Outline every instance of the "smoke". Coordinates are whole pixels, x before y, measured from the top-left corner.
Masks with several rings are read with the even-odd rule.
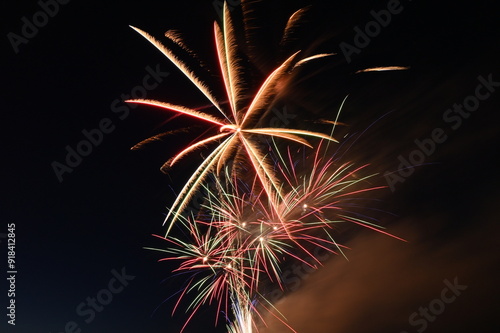
[[[473,332],[479,329],[483,332],[498,332],[499,325],[495,319],[495,310],[499,309],[499,291],[496,285],[499,280],[498,268],[500,261],[497,240],[499,228],[495,223],[494,215],[484,212],[470,223],[475,226],[451,236],[447,233],[448,217],[435,217],[431,219],[399,221],[397,228],[391,228],[391,232],[408,240],[407,244],[374,232],[363,232],[347,244],[351,249],[348,253],[349,262],[341,257],[333,257],[318,271],[304,277],[300,288],[277,302],[276,307],[287,319],[289,324],[299,333],[374,332]],[[267,327],[259,331],[265,333],[291,332],[285,326],[268,313],[266,320]],[[455,295],[449,289],[450,284],[460,285]]]

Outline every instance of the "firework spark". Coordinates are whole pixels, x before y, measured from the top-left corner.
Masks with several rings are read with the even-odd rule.
[[[250,332],[255,325],[255,315],[261,318],[260,312],[272,308],[261,285],[265,281],[277,284],[283,289],[282,268],[287,262],[298,261],[316,269],[322,264],[314,255],[312,249],[319,248],[335,254],[343,254],[344,247],[334,240],[335,226],[341,223],[351,223],[375,230],[398,239],[402,239],[388,233],[372,219],[362,216],[356,203],[362,194],[381,189],[385,186],[373,186],[368,183],[377,174],[364,174],[368,166],[355,167],[349,163],[340,164],[333,157],[327,158],[326,148],[320,144],[312,157],[313,161],[304,163],[305,171],[297,164],[297,155],[301,155],[303,148],[295,155],[288,149],[287,158],[275,161],[278,177],[287,181],[281,186],[285,196],[270,199],[264,190],[249,186],[231,174],[227,167],[220,175],[211,174],[216,186],[203,185],[208,192],[206,200],[197,216],[180,217],[178,226],[187,236],[185,240],[172,236],[156,236],[165,240],[171,245],[165,249],[153,249],[170,254],[164,260],[181,261],[176,271],[192,272],[192,277],[181,297],[195,291],[195,296],[187,309],[196,312],[202,304],[215,302],[219,310],[225,313],[232,309],[235,321],[230,328],[230,332]],[[271,200],[278,204],[278,210],[272,207]],[[255,179],[253,186],[259,183]]]
[[[197,120],[218,131],[184,148],[164,165],[170,167],[194,151],[209,146],[214,147],[189,178],[170,208],[164,223],[170,222],[165,235],[154,235],[167,243],[165,247],[148,249],[159,251],[167,255],[159,261],[178,261],[179,265],[173,272],[189,276],[173,311],[178,308],[187,295],[194,295],[185,309],[190,313],[182,331],[202,305],[217,305],[216,323],[221,313],[226,318],[228,333],[250,333],[257,330],[257,321],[263,322],[262,311],[269,312],[294,331],[266,297],[266,284],[274,283],[284,290],[282,268],[291,262],[300,262],[316,269],[322,264],[314,255],[314,249],[322,249],[334,254],[344,255],[345,248],[335,240],[335,232],[340,224],[347,223],[365,227],[401,240],[382,229],[376,220],[362,214],[365,208],[357,202],[366,194],[384,187],[371,185],[370,180],[377,175],[368,173],[369,166],[339,161],[331,151],[330,142],[338,142],[332,136],[338,119],[321,121],[334,126],[329,135],[309,130],[260,126],[276,102],[291,73],[307,62],[333,55],[324,53],[302,57],[301,50],[290,54],[267,75],[257,89],[249,89],[244,78],[243,60],[237,41],[236,31],[228,7],[224,4],[222,24],[214,23],[214,42],[225,95],[222,102],[215,96],[212,89],[169,48],[143,30],[132,27],[166,56],[201,92],[215,109],[214,114],[197,109],[155,100],[135,99],[126,102],[154,106]],[[302,8],[291,16],[285,28],[281,45],[288,42],[305,12]],[[185,215],[185,209],[199,189],[203,188],[208,192],[200,211]],[[165,35],[170,43],[193,55],[177,33],[169,30]],[[407,69],[399,66],[366,68],[355,73]],[[179,235],[171,232],[174,222]],[[267,140],[265,150],[258,141]],[[162,136],[161,134],[142,142],[148,142]],[[255,94],[249,96],[246,92],[254,90]],[[287,149],[281,149],[286,141]],[[210,178],[214,184],[206,184]]]
[[[132,27],[157,48],[183,72],[191,81],[206,97],[221,114],[222,118],[213,116],[207,113],[198,111],[192,108],[154,100],[134,99],[126,102],[150,105],[168,110],[200,120],[211,126],[217,126],[220,133],[201,140],[184,149],[165,164],[172,166],[189,153],[213,143],[219,143],[216,147],[196,170],[184,186],[172,206],[165,220],[172,218],[168,233],[174,221],[178,219],[189,200],[209,173],[215,170],[217,174],[226,163],[234,156],[244,151],[252,168],[257,175],[260,182],[269,197],[274,197],[276,192],[281,197],[279,184],[267,160],[266,155],[255,141],[255,136],[265,136],[290,140],[312,148],[312,145],[303,137],[309,137],[337,142],[332,136],[321,133],[305,130],[295,129],[258,127],[257,122],[271,107],[279,92],[279,84],[297,67],[308,61],[327,56],[331,54],[320,54],[303,59],[299,58],[300,50],[290,56],[269,74],[249,103],[245,103],[246,96],[242,94],[243,89],[242,72],[239,66],[238,51],[233,24],[227,6],[225,4],[222,27],[214,23],[215,44],[225,88],[226,97],[229,102],[229,110],[223,107],[210,90],[186,65],[182,60],[175,56],[173,52],[152,36],[138,28]],[[166,34],[174,43],[179,43],[178,35]],[[296,20],[293,14],[289,21]]]

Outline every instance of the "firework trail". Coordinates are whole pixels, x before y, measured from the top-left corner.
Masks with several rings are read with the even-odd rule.
[[[374,220],[357,213],[357,202],[362,194],[384,188],[370,185],[369,181],[375,174],[364,175],[367,166],[355,167],[351,164],[339,164],[331,157],[327,159],[324,147],[320,144],[312,157],[313,161],[303,163],[307,168],[301,168],[297,161],[305,148],[300,148],[295,155],[287,148],[287,158],[275,162],[277,176],[287,181],[282,184],[283,197],[270,199],[259,186],[258,179],[254,180],[252,188],[238,180],[227,168],[219,175],[211,174],[216,186],[202,185],[208,192],[206,201],[196,216],[180,217],[176,227],[184,231],[184,239],[170,235],[166,237],[158,236],[170,245],[164,248],[148,248],[169,254],[163,260],[181,261],[176,271],[189,272],[192,277],[180,298],[190,293],[196,294],[188,308],[194,313],[204,304],[216,304],[219,311],[226,313],[233,311],[235,321],[229,332],[251,332],[250,328],[255,326],[255,315],[261,318],[261,310],[272,310],[272,304],[265,298],[265,287],[260,287],[264,281],[278,285],[284,289],[280,267],[292,261],[303,263],[313,268],[321,267],[321,263],[313,254],[312,248],[320,248],[335,254],[343,254],[343,246],[334,240],[335,226],[341,223],[353,223],[399,239],[383,230]],[[272,209],[271,200],[278,204],[278,210]],[[284,322],[286,318],[278,318]]]
[[[261,126],[294,71],[307,62],[334,54],[323,54],[301,57],[301,50],[291,53],[268,74],[252,95],[246,93],[252,90],[245,80],[242,53],[237,43],[238,38],[228,8],[225,3],[221,25],[214,23],[214,39],[227,103],[221,102],[207,85],[172,50],[144,31],[132,27],[159,50],[199,89],[212,105],[217,115],[188,107],[155,100],[135,99],[127,102],[154,106],[201,121],[218,132],[186,147],[164,164],[169,168],[192,152],[207,146],[214,147],[190,177],[169,209],[165,222],[169,224],[165,235],[155,235],[167,244],[160,248],[147,248],[167,254],[161,261],[180,261],[175,272],[190,276],[175,305],[174,312],[188,295],[193,295],[186,309],[190,314],[182,331],[202,305],[217,305],[216,323],[221,313],[225,316],[229,333],[249,333],[257,330],[257,323],[263,321],[261,313],[265,311],[275,316],[286,325],[286,318],[276,315],[272,304],[266,297],[266,284],[276,284],[283,290],[282,267],[289,262],[298,261],[316,269],[322,264],[313,254],[313,249],[320,248],[335,254],[343,254],[343,246],[335,241],[334,232],[341,223],[357,224],[396,238],[383,230],[374,219],[360,214],[357,199],[383,187],[371,185],[369,181],[374,175],[367,172],[368,165],[359,166],[339,161],[332,152],[333,132],[338,119],[323,121],[334,126],[330,134],[300,129]],[[199,189],[207,190],[206,200],[199,211],[187,214],[185,209]],[[301,9],[291,16],[285,28],[282,44],[292,35],[305,11]],[[167,42],[192,54],[176,32],[166,32]],[[357,72],[362,72],[405,69],[402,66],[369,68]],[[160,137],[156,136],[141,142],[139,146]],[[180,235],[170,231],[175,226]]]
[[[201,140],[187,147],[165,164],[172,166],[188,154],[211,143],[219,143],[216,147],[196,170],[184,186],[171,208],[166,221],[172,216],[172,222],[167,232],[186,206],[189,200],[209,173],[215,169],[218,173],[228,161],[243,150],[265,191],[270,197],[274,197],[274,193],[281,194],[277,180],[270,168],[264,152],[255,142],[255,135],[271,137],[277,137],[300,143],[307,146],[312,147],[304,137],[312,137],[335,141],[331,136],[316,132],[297,129],[258,127],[258,122],[263,115],[270,110],[279,92],[279,87],[283,80],[297,67],[308,61],[327,56],[330,54],[321,54],[303,59],[299,58],[300,50],[290,56],[269,74],[250,101],[246,103],[246,96],[242,93],[244,84],[242,79],[243,73],[239,65],[238,52],[233,24],[230,17],[228,7],[224,4],[223,21],[222,28],[215,22],[214,27],[215,43],[222,75],[229,105],[229,110],[223,108],[220,102],[213,95],[210,89],[169,49],[152,36],[138,28],[132,27],[157,48],[183,72],[214,106],[222,116],[221,118],[187,107],[154,100],[134,99],[126,102],[144,104],[159,107],[201,120],[212,126],[217,126],[220,133]],[[166,34],[172,43],[179,44],[179,37]],[[295,20],[293,15],[290,20]]]

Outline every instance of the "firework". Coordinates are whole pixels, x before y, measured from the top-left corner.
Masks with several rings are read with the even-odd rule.
[[[181,296],[194,292],[195,296],[187,309],[195,313],[202,304],[216,303],[219,310],[225,313],[232,311],[235,322],[230,326],[230,332],[251,332],[251,327],[255,327],[255,315],[261,318],[260,311],[272,309],[272,304],[265,298],[265,288],[260,288],[264,280],[283,287],[281,267],[291,261],[297,261],[314,268],[320,267],[321,263],[313,254],[315,248],[320,248],[335,254],[343,254],[343,247],[333,238],[338,223],[351,223],[372,229],[401,240],[385,231],[372,219],[361,214],[358,202],[362,194],[381,189],[385,186],[373,186],[368,182],[377,174],[364,174],[368,166],[355,167],[350,163],[339,164],[333,157],[328,157],[326,146],[320,144],[310,158],[302,163],[297,163],[305,148],[299,149],[295,155],[287,148],[287,157],[275,161],[276,174],[285,181],[281,189],[286,195],[270,199],[264,190],[259,189],[257,179],[249,186],[231,174],[227,167],[220,175],[211,174],[214,185],[203,185],[208,193],[206,201],[196,216],[180,217],[178,226],[185,238],[158,236],[172,245],[158,250],[170,255],[163,259],[180,261],[177,271],[189,272],[192,276]],[[278,209],[273,208],[271,201],[277,203]]]
[[[301,59],[299,50],[291,55],[271,72],[260,86],[257,92],[247,104],[247,98],[243,93],[242,71],[239,65],[238,46],[235,41],[235,31],[226,5],[224,6],[222,28],[216,22],[214,26],[215,44],[229,108],[224,108],[205,83],[200,80],[172,51],[152,36],[138,28],[132,27],[158,49],[182,71],[213,105],[219,112],[222,117],[218,117],[183,106],[154,100],[134,99],[126,102],[144,104],[162,108],[203,121],[208,125],[218,127],[220,133],[201,140],[184,149],[165,164],[171,166],[190,153],[198,149],[213,143],[217,143],[216,147],[199,166],[184,186],[173,204],[165,221],[172,217],[172,223],[177,220],[189,200],[209,173],[216,170],[217,174],[221,169],[231,158],[244,152],[259,181],[268,195],[273,198],[275,193],[281,194],[278,182],[267,160],[266,155],[255,141],[255,136],[264,136],[291,140],[312,148],[311,144],[303,137],[310,137],[338,142],[333,137],[320,133],[306,130],[279,128],[259,127],[258,122],[263,115],[270,110],[279,92],[279,86],[290,74],[295,68],[309,61],[331,55],[321,54]],[[181,43],[178,36],[167,33],[166,36],[175,44]],[[289,21],[290,26],[296,19],[296,15],[292,15]]]
[[[371,185],[370,181],[376,174],[367,173],[369,166],[343,162],[332,153],[331,142],[337,142],[333,137],[337,119],[322,121],[333,126],[330,135],[301,129],[266,127],[261,125],[280,95],[280,91],[295,70],[306,63],[333,54],[318,54],[302,58],[301,50],[294,52],[272,70],[258,87],[254,95],[246,95],[251,90],[244,79],[243,60],[237,44],[236,31],[225,3],[221,25],[214,23],[214,38],[225,95],[222,102],[187,64],[169,48],[147,33],[137,28],[133,28],[156,47],[197,87],[213,106],[213,113],[188,107],[155,100],[135,99],[127,102],[153,106],[195,119],[219,131],[184,148],[164,165],[170,167],[194,151],[209,146],[214,147],[183,186],[168,212],[165,222],[170,222],[165,235],[155,235],[167,244],[160,248],[149,248],[166,254],[160,261],[178,261],[179,265],[174,272],[188,276],[174,310],[190,295],[186,311],[190,313],[182,331],[202,305],[217,305],[216,323],[221,313],[226,318],[228,333],[250,333],[256,330],[258,321],[263,321],[262,311],[270,312],[286,325],[286,318],[275,314],[275,309],[266,296],[266,284],[277,284],[283,291],[282,268],[291,262],[300,262],[316,269],[322,264],[314,255],[314,249],[322,249],[334,254],[344,254],[344,247],[335,240],[335,232],[340,224],[356,224],[402,240],[386,232],[374,218],[361,214],[366,208],[359,203],[360,198],[384,187]],[[207,192],[206,199],[199,211],[186,214],[185,208],[202,187]],[[290,37],[304,13],[302,8],[291,16],[285,28],[282,44]],[[168,42],[192,55],[177,33],[169,31],[165,34]],[[407,69],[399,66],[366,68],[355,73]],[[266,141],[266,149],[258,142]],[[177,232],[170,233],[175,224]]]

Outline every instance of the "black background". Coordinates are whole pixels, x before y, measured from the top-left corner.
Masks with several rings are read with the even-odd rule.
[[[194,139],[185,133],[140,151],[129,151],[132,145],[158,132],[159,126],[170,117],[166,112],[143,107],[130,108],[130,114],[122,120],[112,111],[111,103],[142,83],[147,66],[171,73],[147,96],[196,107],[208,104],[185,77],[151,45],[127,26],[135,25],[160,38],[167,29],[181,30],[201,58],[213,63],[212,24],[218,17],[212,1],[123,1],[118,3],[76,0],[60,6],[59,12],[15,53],[7,35],[10,31],[21,35],[22,17],[30,19],[41,7],[34,1],[2,4],[2,45],[1,170],[0,233],[7,233],[7,223],[16,224],[16,327],[10,327],[2,310],[1,332],[63,332],[67,322],[76,321],[83,332],[178,332],[186,318],[181,311],[171,318],[172,301],[161,303],[181,288],[178,280],[167,279],[173,267],[156,262],[158,255],[142,249],[154,243],[151,233],[161,233],[165,208],[184,174],[182,167],[165,176],[158,168],[176,150]],[[445,110],[474,92],[479,74],[500,81],[497,16],[492,1],[448,2],[415,1],[402,3],[405,9],[348,64],[343,59],[321,63],[326,69],[311,83],[322,110],[335,107],[346,93],[351,94],[346,104],[344,121],[359,129],[367,126],[387,111],[396,110],[351,151],[351,158],[370,161],[381,174],[398,169],[398,155],[407,156],[415,148],[414,139],[429,137],[432,128],[445,126],[442,117]],[[400,246],[426,247],[428,252],[413,251],[408,260],[423,261],[421,275],[437,283],[429,295],[438,295],[443,278],[451,279],[459,273],[453,270],[433,271],[439,259],[426,266],[426,253],[451,243],[459,245],[441,261],[455,263],[465,272],[470,262],[480,262],[467,277],[471,296],[427,328],[427,332],[444,332],[449,327],[462,332],[494,332],[499,327],[493,312],[499,308],[498,279],[497,213],[498,195],[498,92],[493,93],[455,132],[447,129],[448,139],[395,193],[386,192],[384,208],[400,216],[386,222],[412,243],[392,245],[392,251]],[[353,43],[353,28],[371,20],[370,11],[387,7],[385,1],[330,1],[273,1],[263,12],[263,24],[280,32],[282,23],[296,8],[313,3],[312,20],[308,23],[307,38],[322,40],[317,50],[340,53],[339,42]],[[115,127],[71,173],[65,173],[60,183],[51,165],[55,161],[64,163],[67,145],[74,148],[84,137],[81,131],[95,129],[103,118],[111,119]],[[89,324],[75,312],[76,306],[107,286],[113,271],[123,269],[135,278]],[[410,331],[406,318],[423,303],[417,300],[395,321],[407,326],[384,325],[380,317],[370,330],[354,323],[351,332]],[[212,309],[203,310],[185,332],[215,332]],[[366,66],[409,65],[407,73],[369,73],[357,76],[351,73]],[[401,266],[388,264],[379,276],[406,275]],[[385,307],[388,322],[392,321],[391,309],[399,308],[397,300]],[[6,239],[2,238],[2,271],[7,258]],[[322,327],[298,332],[330,332],[328,323]],[[398,229],[400,220],[417,232]],[[428,285],[409,284],[409,289],[424,290]],[[7,284],[0,293],[5,310]],[[177,120],[168,124],[172,129],[185,124]]]

